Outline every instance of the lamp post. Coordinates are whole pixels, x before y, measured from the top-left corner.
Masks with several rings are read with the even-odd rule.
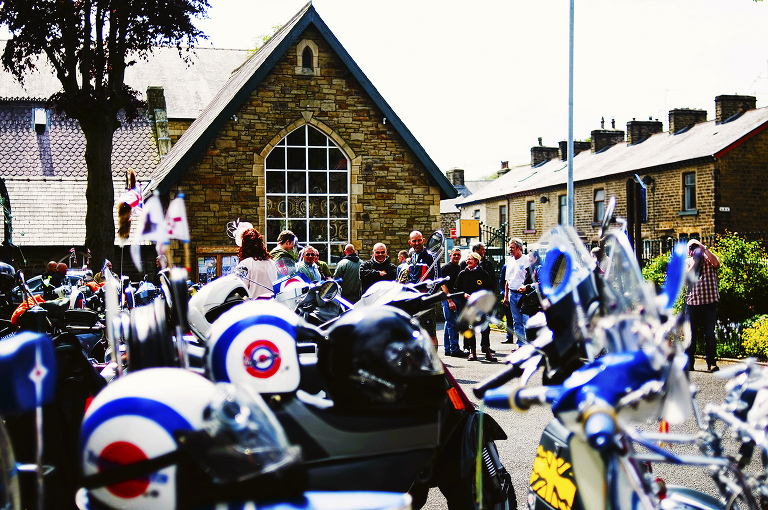
[[[568,122],[568,132],[567,161],[568,171],[567,194],[567,207],[568,225],[574,226],[574,195],[573,172],[573,155],[574,151],[573,136],[573,86],[574,54],[574,0],[570,0],[569,46],[569,99]]]

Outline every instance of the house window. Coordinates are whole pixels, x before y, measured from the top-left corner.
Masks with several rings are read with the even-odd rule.
[[[535,202],[532,200],[526,202],[526,230],[535,230]]]
[[[473,218],[477,220],[481,219],[480,218],[480,209],[475,209],[473,213]]]
[[[500,206],[499,207],[499,225],[500,227],[507,223],[507,207],[506,205],[502,205]]]
[[[558,224],[562,225],[566,225],[568,221],[567,195],[558,195]]]
[[[595,189],[594,192],[593,208],[594,212],[593,221],[596,222],[601,222],[603,218],[604,214],[604,205],[605,193],[604,189]]]
[[[290,133],[275,146],[265,160],[266,182],[266,238],[268,249],[272,249],[280,232],[288,228],[297,236],[301,245],[310,244],[318,250],[321,260],[334,265],[343,257],[343,248],[349,241],[349,173],[347,156],[326,135],[310,125],[304,125]]]
[[[696,185],[695,172],[683,173],[683,211],[691,211],[696,209]]]

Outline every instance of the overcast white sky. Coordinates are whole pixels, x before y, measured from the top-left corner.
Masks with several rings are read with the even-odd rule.
[[[316,11],[442,171],[463,167],[469,180],[496,172],[503,160],[513,165],[530,163],[530,149],[542,136],[544,145],[553,146],[568,136],[568,66],[569,0],[481,0],[474,2],[451,0],[314,0]],[[623,131],[628,120],[659,119],[668,130],[668,110],[675,108],[707,109],[709,121],[714,119],[714,97],[721,94],[756,94],[758,108],[768,105],[768,2],[741,0],[575,0],[574,140],[586,140],[604,117],[608,129],[612,118]],[[261,37],[287,21],[307,2],[302,0],[210,0],[209,19],[198,23],[216,48],[253,48]]]

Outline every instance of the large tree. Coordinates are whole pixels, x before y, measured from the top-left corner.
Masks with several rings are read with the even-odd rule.
[[[78,121],[86,140],[85,159],[88,171],[85,245],[92,251],[94,267],[101,267],[103,260],[114,253],[115,229],[113,215],[114,197],[111,161],[113,136],[123,117],[128,123],[141,115],[145,106],[138,93],[124,84],[125,70],[139,59],[145,59],[156,47],[177,47],[181,58],[187,58],[189,49],[206,36],[193,25],[192,19],[206,16],[209,0],[0,0],[0,22],[12,33],[2,56],[3,67],[21,82],[27,73],[37,70],[43,54],[53,67],[62,89],[48,100],[56,111]]]

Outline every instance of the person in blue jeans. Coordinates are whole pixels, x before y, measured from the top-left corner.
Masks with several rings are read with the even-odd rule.
[[[459,338],[457,326],[458,311],[461,307],[460,298],[452,298],[442,302],[445,321],[444,336],[444,348],[446,356],[459,357],[467,357],[468,353],[461,349],[459,342]],[[461,259],[461,252],[458,248],[454,248],[449,255],[449,262],[442,267],[443,276],[448,276],[450,279],[447,283],[442,285],[442,289],[446,294],[450,294],[453,287],[461,270],[459,263]]]
[[[505,303],[503,302],[505,290],[506,274],[507,265],[505,263],[502,267],[499,275],[498,286],[503,315],[508,326],[505,340],[500,343],[505,344],[516,344],[512,330],[509,328],[513,325],[513,320],[510,309],[509,303]]]
[[[509,244],[509,252],[511,259],[507,267],[504,300],[504,304],[509,306],[513,321],[514,335],[515,344],[513,346],[514,351],[520,342],[525,342],[525,321],[527,318],[522,313],[520,309],[517,305],[522,295],[518,289],[523,285],[526,274],[526,270],[530,263],[529,258],[522,253],[522,241],[518,238],[513,238]],[[510,326],[508,323],[508,331]]]

